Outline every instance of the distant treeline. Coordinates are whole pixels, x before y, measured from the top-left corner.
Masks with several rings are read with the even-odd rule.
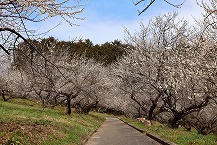
[[[57,55],[55,56],[66,54],[70,56],[71,57],[79,57],[84,56],[91,59],[95,60],[95,61],[103,64],[106,66],[112,64],[116,62],[122,57],[127,54],[129,48],[127,44],[125,44],[118,40],[114,40],[113,42],[107,42],[103,44],[99,45],[100,44],[93,44],[91,40],[87,39],[86,40],[70,41],[59,41],[53,37],[49,37],[41,40],[40,41],[36,40],[27,40],[37,49],[35,50],[30,48],[30,46],[25,43],[20,43],[18,48],[15,53],[16,57],[15,57],[17,65],[20,63],[23,64],[22,60],[26,60],[21,58],[21,55],[22,57],[24,52],[26,56],[31,57],[36,57],[37,55],[41,55],[45,54],[48,55],[52,53],[52,55]],[[20,54],[18,53],[22,53],[22,55]],[[38,52],[35,51],[37,50]]]

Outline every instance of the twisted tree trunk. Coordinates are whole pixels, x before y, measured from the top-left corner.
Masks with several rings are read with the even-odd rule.
[[[2,97],[4,101],[8,101],[7,100],[5,97],[5,92],[6,91],[2,90]]]

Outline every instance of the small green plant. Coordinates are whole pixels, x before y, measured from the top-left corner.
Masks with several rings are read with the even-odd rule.
[[[20,141],[18,141],[15,137],[11,137],[13,138],[9,139],[7,144],[10,145],[21,145]]]
[[[40,125],[45,125],[51,123],[51,121],[42,119],[38,120],[37,121],[36,119],[35,124]]]

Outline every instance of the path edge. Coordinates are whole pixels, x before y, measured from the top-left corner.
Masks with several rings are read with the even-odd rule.
[[[82,140],[81,145],[85,145],[91,137],[92,135],[93,137],[93,134],[97,132],[101,126],[105,123],[106,120],[106,116],[104,119],[104,122],[96,129],[91,133],[90,134],[86,136],[84,140]]]
[[[162,144],[163,145],[176,145],[176,144],[163,138],[153,134],[147,132],[139,128],[138,128],[131,124],[127,122],[120,118],[117,118],[120,120],[131,127],[144,134],[154,140]]]

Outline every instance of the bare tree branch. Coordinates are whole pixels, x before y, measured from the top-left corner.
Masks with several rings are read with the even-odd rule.
[[[156,2],[156,0],[151,0],[145,7],[142,11],[137,11],[140,13],[137,15],[140,15],[149,9],[151,5],[153,5],[154,2]],[[177,8],[181,8],[181,7],[185,2],[187,0],[185,0],[181,3],[179,4],[174,4],[168,1],[169,0],[165,0],[163,1],[170,5]],[[135,2],[133,2],[135,6],[136,4],[136,6],[142,3],[143,2],[145,2],[146,4],[147,0],[139,0],[139,1],[135,3]]]

